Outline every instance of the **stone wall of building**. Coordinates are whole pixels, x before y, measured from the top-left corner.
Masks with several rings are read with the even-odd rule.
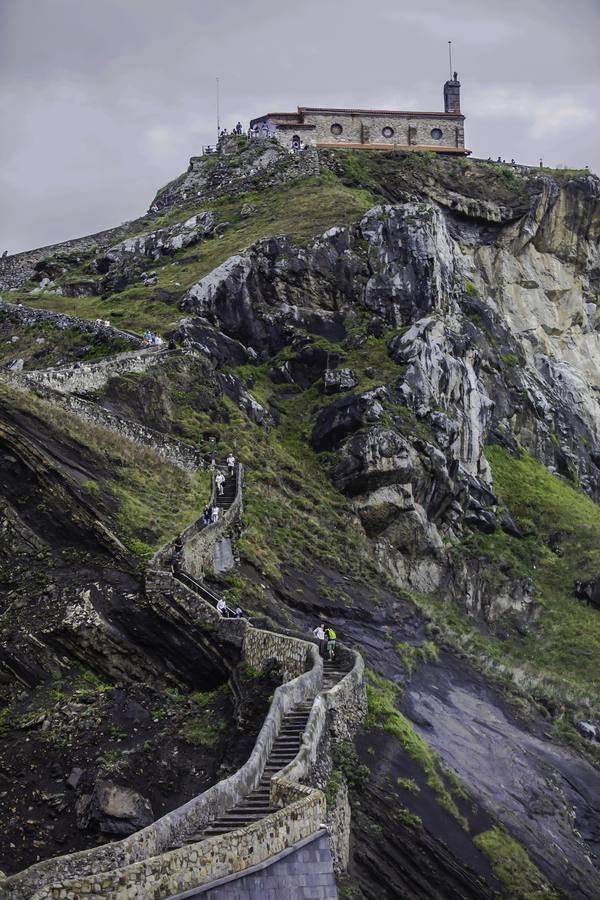
[[[377,115],[343,113],[326,115],[318,114],[311,114],[307,112],[304,117],[305,122],[315,125],[315,130],[308,132],[302,139],[309,143],[336,145],[341,145],[350,143],[363,144],[367,143],[389,145],[391,150],[394,145],[405,147],[410,145],[434,149],[464,147],[464,120],[456,117],[447,118],[443,116],[418,118],[397,116],[391,113],[387,116]],[[342,126],[342,132],[336,135],[332,133],[331,126],[336,124]],[[441,139],[433,139],[431,132],[438,128],[442,133]],[[388,137],[382,135],[382,130],[387,127],[392,128],[394,133]],[[285,135],[287,140],[288,135],[286,130]]]

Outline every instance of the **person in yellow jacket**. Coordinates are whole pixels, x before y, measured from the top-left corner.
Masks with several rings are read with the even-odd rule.
[[[331,626],[328,626],[325,631],[327,640],[327,655],[330,661],[335,657],[336,639],[336,634],[334,630]]]

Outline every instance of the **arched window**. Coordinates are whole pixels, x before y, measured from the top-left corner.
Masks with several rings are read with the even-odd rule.
[[[333,123],[330,128],[331,133],[336,136],[338,136],[343,133],[343,128],[341,124],[337,123]]]

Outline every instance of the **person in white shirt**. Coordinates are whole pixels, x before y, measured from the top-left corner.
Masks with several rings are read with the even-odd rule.
[[[219,495],[223,495],[223,486],[225,479],[225,477],[221,471],[218,471],[215,477],[215,481],[217,489]]]
[[[233,477],[235,470],[235,466],[236,460],[234,455],[231,452],[227,459],[227,463],[229,470],[229,475]]]
[[[225,601],[220,597],[216,604],[216,608],[220,615],[225,617],[227,614],[227,607]]]
[[[211,519],[212,523],[217,523],[219,519],[219,515],[220,511],[219,507],[215,505],[215,506],[212,507],[212,517]]]
[[[313,632],[314,637],[318,640],[319,646],[319,652],[322,657],[326,656],[325,655],[325,651],[327,640],[323,623],[314,629]]]

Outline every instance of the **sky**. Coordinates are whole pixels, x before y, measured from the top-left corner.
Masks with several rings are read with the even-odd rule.
[[[298,105],[443,110],[442,85],[448,74],[448,40],[453,40],[453,65],[461,80],[467,144],[474,156],[513,159],[521,163],[590,168],[600,174],[600,0],[504,0],[492,3],[475,0],[169,0],[0,0],[0,250],[20,251],[104,229],[144,213],[158,188],[185,170],[190,157],[215,140],[216,77],[220,80],[221,122],[229,127],[269,111],[293,111]]]

